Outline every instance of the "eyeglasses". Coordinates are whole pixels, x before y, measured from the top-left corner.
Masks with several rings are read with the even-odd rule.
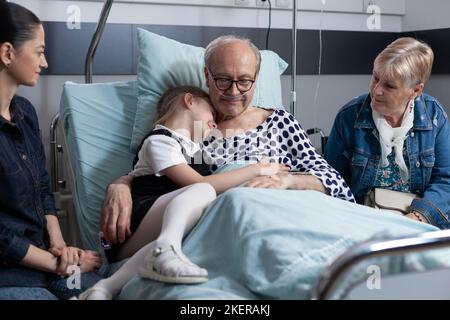
[[[228,78],[214,77],[214,76],[210,70],[208,68],[208,71],[214,81],[216,86],[218,90],[222,91],[226,91],[230,89],[234,83],[236,83],[237,89],[242,93],[249,91],[252,87],[255,81],[255,79],[252,80],[248,79],[232,80]],[[256,79],[256,75],[255,73],[255,77]]]

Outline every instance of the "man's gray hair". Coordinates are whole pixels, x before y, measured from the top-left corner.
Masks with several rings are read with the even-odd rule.
[[[238,41],[242,42],[247,43],[254,53],[256,58],[256,72],[259,73],[261,64],[261,55],[259,49],[254,45],[250,39],[244,37],[233,35],[225,35],[217,38],[209,43],[205,51],[205,66],[209,69],[210,67],[211,59],[214,53],[217,48],[226,44]]]

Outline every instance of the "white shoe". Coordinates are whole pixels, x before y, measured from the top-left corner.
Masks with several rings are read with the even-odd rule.
[[[139,275],[142,277],[162,282],[182,284],[196,284],[208,281],[208,273],[206,269],[201,268],[193,263],[173,245],[168,245],[163,248],[158,246],[152,250],[145,258],[145,266],[139,270]]]

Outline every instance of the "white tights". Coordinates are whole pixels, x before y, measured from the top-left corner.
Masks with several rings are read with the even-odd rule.
[[[150,242],[155,241],[162,244],[171,244],[181,250],[182,239],[193,227],[197,223],[206,207],[215,199],[216,195],[214,188],[205,182],[191,185],[161,196],[153,205],[147,213],[136,231],[127,242],[123,245],[118,254],[119,259],[123,259],[131,256],[131,258],[110,277],[100,281],[93,287],[100,287],[115,296],[119,293],[121,289],[137,272],[140,267],[144,265],[144,259],[147,255],[149,250]]]

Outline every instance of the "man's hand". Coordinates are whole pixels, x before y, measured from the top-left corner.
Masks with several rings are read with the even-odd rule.
[[[270,176],[275,175],[281,172],[286,172],[290,170],[288,166],[284,164],[274,163],[275,162],[270,162],[270,159],[266,157],[263,157],[257,164],[259,168],[259,175],[262,176]]]
[[[111,243],[123,243],[131,234],[130,228],[132,208],[131,187],[132,176],[123,176],[113,182],[108,186],[102,208],[100,224],[101,231],[102,231],[106,240]]]
[[[291,181],[292,177],[290,173],[282,172],[275,175],[265,176],[261,176],[254,178],[247,182],[246,187],[259,188],[263,188],[284,189],[288,189],[291,185]]]

